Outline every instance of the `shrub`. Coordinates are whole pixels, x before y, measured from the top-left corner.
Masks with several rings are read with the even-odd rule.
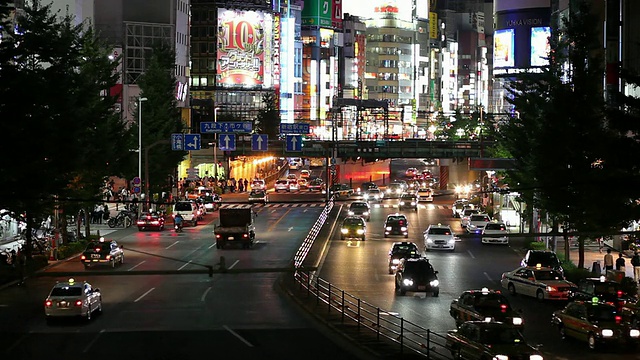
[[[86,247],[87,242],[83,240],[82,241],[74,242],[64,245],[57,247],[58,255],[58,259],[65,259],[69,257],[79,253],[83,251]]]
[[[638,292],[638,285],[636,281],[632,278],[630,277],[624,277],[621,282],[621,290],[627,293],[629,296],[633,296],[633,297],[637,296]]]
[[[544,250],[546,249],[546,245],[544,241],[532,241],[527,244],[527,248],[531,250]]]
[[[586,269],[581,269],[577,267],[571,263],[563,263],[564,272],[566,279],[570,281],[575,284],[579,284],[580,280],[594,276],[590,270]]]

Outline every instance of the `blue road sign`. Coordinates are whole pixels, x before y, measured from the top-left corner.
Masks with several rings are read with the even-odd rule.
[[[293,152],[297,152],[302,151],[302,136],[300,135],[286,135],[286,151]]]
[[[284,124],[280,124],[280,133],[283,134],[309,134],[309,124],[299,123],[286,123]]]
[[[268,135],[266,134],[253,134],[251,144],[252,142],[252,151],[266,151],[268,147]]]
[[[218,137],[219,147],[220,150],[225,151],[235,151],[236,149],[236,135],[234,134],[223,134]]]
[[[184,134],[180,133],[173,133],[172,135],[171,133],[171,138],[172,150],[174,150],[179,151],[184,150],[185,146],[184,145]]]
[[[201,141],[200,134],[184,134],[184,150],[191,151],[196,150],[200,150],[201,148]]]
[[[250,133],[252,130],[252,122],[246,121],[239,122],[200,122],[200,133]]]

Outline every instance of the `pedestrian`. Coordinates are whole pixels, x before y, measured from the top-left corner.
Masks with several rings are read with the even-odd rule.
[[[620,251],[619,256],[616,260],[615,264],[616,268],[617,271],[621,271],[624,272],[625,270],[625,260],[623,257],[622,251],[621,253]]]
[[[607,249],[606,253],[604,256],[604,265],[605,273],[609,270],[613,270],[614,266],[614,259],[612,254],[611,253],[611,249]]]
[[[238,181],[238,190],[240,193],[244,192],[244,183],[242,178],[241,177]]]
[[[97,224],[102,224],[103,220],[104,213],[105,209],[103,204],[101,203],[99,204],[98,205],[96,210],[97,212]]]
[[[601,253],[603,252],[604,245],[604,242],[602,237],[599,237],[596,239],[598,244],[600,254]]]
[[[634,255],[631,260],[631,265],[633,266],[634,272],[634,279],[637,283],[640,279],[640,256],[637,251],[638,250],[634,251]]]
[[[248,181],[245,177],[244,184],[244,188],[247,192],[248,190]]]

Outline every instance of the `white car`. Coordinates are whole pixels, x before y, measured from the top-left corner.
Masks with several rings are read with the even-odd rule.
[[[501,279],[501,285],[513,295],[519,294],[534,297],[541,301],[544,300],[569,300],[569,290],[577,286],[571,282],[565,279],[564,276],[560,271],[544,267],[520,267],[512,271],[503,273]]]
[[[368,190],[366,190],[363,194],[363,199],[369,201],[374,201],[378,202],[383,200],[384,194],[379,188],[372,188]]]
[[[172,213],[172,217],[175,217],[179,213],[183,219],[184,223],[190,223],[193,227],[197,226],[198,220],[200,216],[200,212],[197,205],[192,201],[179,201],[174,204]]]
[[[426,251],[435,250],[444,250],[455,251],[455,237],[449,225],[436,224],[432,224],[423,233],[425,248]]]
[[[260,180],[253,180],[251,184],[251,189],[254,190],[266,190],[266,184],[265,180],[258,179]]]
[[[280,179],[276,181],[274,187],[276,193],[282,191],[290,191],[289,184],[289,180],[285,179]]]
[[[453,203],[452,208],[452,215],[455,219],[455,217],[460,217],[461,212],[464,208],[464,206],[469,204],[469,201],[466,199],[458,199]]]
[[[491,222],[491,219],[488,214],[482,213],[478,213],[476,214],[472,214],[470,218],[466,228],[467,232],[472,233],[481,234],[483,230],[487,223]]]
[[[418,189],[417,193],[420,201],[433,202],[433,193],[431,189],[429,188],[424,188],[422,187]]]
[[[482,244],[503,244],[508,245],[509,243],[508,230],[504,222],[493,221],[486,224],[482,232]]]
[[[460,223],[461,227],[466,228],[468,225],[472,214],[476,214],[479,212],[476,210],[472,208],[474,207],[465,207],[463,211],[459,214],[460,219]]]
[[[289,191],[295,191],[300,190],[300,186],[297,180],[290,179],[288,184],[289,186]]]
[[[48,322],[55,317],[81,317],[90,320],[94,312],[102,313],[102,302],[101,293],[98,288],[94,288],[87,282],[77,282],[73,279],[67,280],[69,281],[56,283],[45,300],[44,307],[46,318]]]
[[[306,178],[308,179],[311,175],[310,171],[308,170],[301,170],[300,173],[300,178]]]

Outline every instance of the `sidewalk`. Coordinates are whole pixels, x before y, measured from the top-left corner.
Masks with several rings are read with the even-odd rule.
[[[599,251],[599,247],[596,245],[585,245],[584,254],[584,267],[591,271],[594,262],[599,262],[602,273],[604,275],[604,256],[606,253],[607,247],[602,248],[602,252]],[[626,277],[634,278],[633,268],[631,265],[631,258],[623,254],[625,261],[625,271]],[[577,264],[579,255],[578,246],[571,246],[570,253],[570,260],[575,264]],[[564,252],[564,241],[558,241],[558,247],[556,250],[557,253]],[[618,256],[618,251],[612,249],[612,254],[614,258],[614,263]]]

